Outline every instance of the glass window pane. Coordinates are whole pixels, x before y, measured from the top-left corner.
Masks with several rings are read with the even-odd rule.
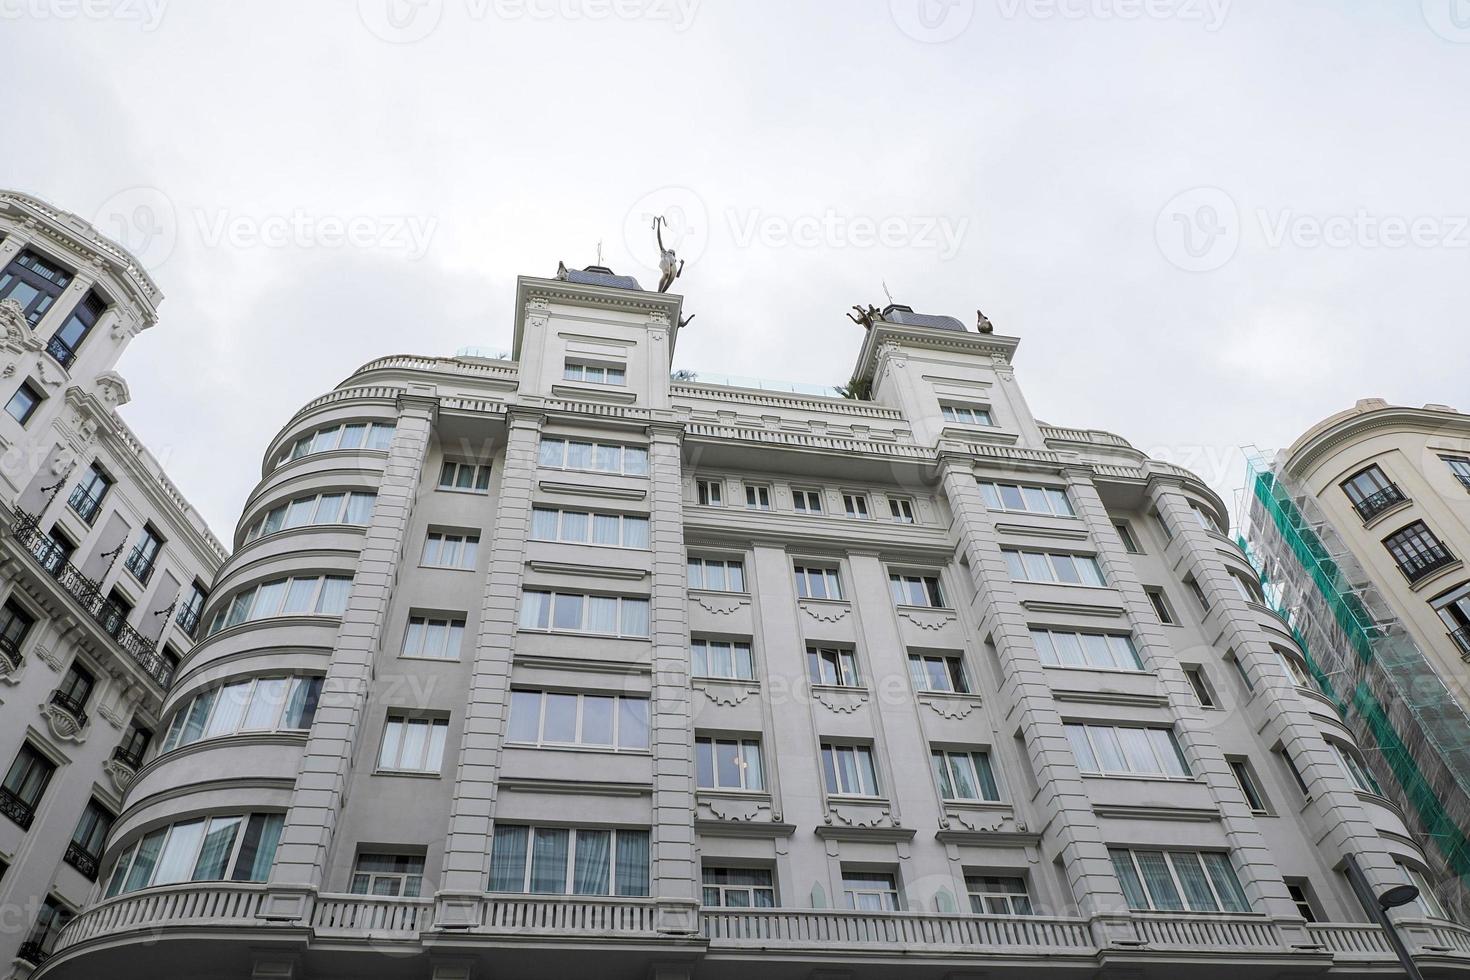
[[[621,519],[616,515],[595,515],[593,531],[593,544],[616,546],[620,544],[620,531]]]
[[[534,591],[523,592],[520,624],[523,628],[538,629],[548,629],[550,625],[551,594],[546,592]]]
[[[622,618],[620,634],[625,636],[636,637],[647,637],[649,633],[649,601],[645,599],[622,599],[621,604]]]
[[[1189,852],[1173,852],[1169,856],[1182,887],[1189,910],[1193,911],[1210,912],[1218,911],[1219,907],[1207,881],[1198,856]]]
[[[248,681],[228,685],[221,689],[216,700],[215,708],[211,716],[208,727],[204,733],[206,738],[234,732],[239,728],[249,698],[252,682]]]
[[[1240,885],[1228,855],[1217,852],[1206,852],[1202,856],[1207,871],[1223,908],[1231,912],[1250,912],[1249,903]]]
[[[512,692],[509,737],[511,741],[530,742],[539,741],[540,715],[542,696],[540,692],[516,690]]]
[[[611,893],[610,883],[611,867],[611,831],[579,829],[576,833],[575,843],[576,847],[573,892],[580,895],[607,895]]]
[[[150,881],[167,833],[167,827],[153,832],[144,837],[140,844],[127,876],[126,882],[121,891],[127,892],[148,886]]]
[[[615,699],[611,697],[588,695],[583,697],[582,714],[582,744],[602,746],[612,746],[614,742],[613,737],[614,707]]]
[[[201,819],[177,824],[171,827],[154,873],[152,884],[158,885],[181,882],[188,879],[193,870],[205,829],[205,821]]]
[[[587,621],[584,628],[589,632],[608,634],[616,634],[618,630],[618,599],[614,597],[590,596],[587,600]]]
[[[491,864],[488,890],[492,892],[523,892],[526,886],[525,877],[528,835],[528,827],[497,824],[493,827]]]
[[[1094,754],[1083,726],[1075,725],[1066,725],[1065,731],[1076,758],[1079,769],[1085,772],[1100,772],[1098,761]]]
[[[403,726],[402,744],[399,751],[398,768],[420,770],[425,767],[425,752],[428,742],[430,722],[424,719],[410,719]]]
[[[335,576],[329,576],[324,579],[316,611],[325,615],[341,615],[345,610],[352,580],[351,578]]]
[[[248,711],[241,726],[241,730],[267,730],[274,727],[283,705],[289,682],[288,678],[269,678],[258,680],[251,697]]]
[[[1031,487],[1026,487],[1022,490],[1025,501],[1025,509],[1036,513],[1047,514],[1051,512],[1051,506],[1046,492],[1043,488]]]
[[[580,630],[582,626],[582,610],[584,597],[580,595],[554,594],[554,605],[553,628],[561,630]]]
[[[561,519],[561,540],[569,542],[588,542],[590,515],[585,512],[563,511]]]
[[[240,816],[214,817],[210,822],[190,880],[223,880],[226,876],[228,862],[237,835],[244,818]]]
[[[648,747],[649,731],[649,703],[646,698],[619,698],[618,736],[620,745],[625,748],[643,749]]]
[[[1162,911],[1182,911],[1184,906],[1176,888],[1162,852],[1152,851],[1138,851],[1134,853],[1139,865],[1153,908]]]
[[[1114,849],[1109,851],[1113,862],[1115,873],[1119,880],[1129,907],[1135,910],[1149,910],[1149,901],[1141,880],[1133,863],[1130,851]]]
[[[619,830],[616,835],[616,892],[619,896],[632,897],[646,897],[649,892],[649,834],[645,831],[633,831]]]
[[[1124,727],[1115,730],[1122,747],[1128,770],[1135,773],[1158,774],[1163,772],[1162,765],[1156,758],[1148,731],[1144,729]]]
[[[572,743],[576,741],[578,705],[577,695],[554,693],[547,693],[545,697],[545,719],[543,727],[543,739],[549,742]]]
[[[296,578],[291,580],[282,611],[285,614],[304,614],[312,611],[312,603],[316,596],[319,580],[315,578]]]
[[[531,531],[531,539],[552,541],[557,539],[558,511],[550,508],[533,508],[533,517]]]
[[[569,842],[569,831],[562,829],[536,828],[532,843],[530,892],[541,894],[563,894],[566,890],[566,877]]]

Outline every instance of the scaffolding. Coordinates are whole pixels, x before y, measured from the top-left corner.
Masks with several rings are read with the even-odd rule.
[[[1307,660],[1312,677],[1368,753],[1369,765],[1383,790],[1408,817],[1409,826],[1434,868],[1439,896],[1463,918],[1470,909],[1470,718],[1309,494],[1298,491],[1259,452],[1247,450],[1248,471],[1241,544],[1257,570],[1270,601],[1286,619]]]

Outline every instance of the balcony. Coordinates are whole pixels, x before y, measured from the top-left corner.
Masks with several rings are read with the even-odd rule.
[[[56,690],[52,694],[49,700],[52,705],[64,711],[74,719],[78,730],[85,729],[88,721],[88,716],[83,702],[64,691]]]
[[[1411,583],[1416,583],[1457,561],[1456,557],[1440,544],[1421,552],[1403,553],[1396,555],[1400,569]]]
[[[104,494],[91,495],[83,486],[79,485],[73,489],[68,499],[69,506],[79,517],[89,525],[93,524],[100,509]]]
[[[122,745],[115,747],[111,756],[112,760],[135,771],[142,767],[142,752],[135,752]]]
[[[1369,523],[1376,517],[1389,509],[1407,501],[1407,497],[1396,484],[1389,483],[1385,488],[1354,502],[1354,506],[1364,524]]]
[[[141,584],[147,584],[155,568],[155,552],[146,551],[140,546],[135,546],[130,553],[124,564],[126,569],[131,572]]]
[[[64,856],[64,862],[74,868],[90,881],[96,882],[99,872],[99,858],[87,851],[80,845],[74,841],[68,843]]]
[[[41,942],[29,940],[20,944],[17,951],[17,959],[28,962],[35,966],[39,966],[47,960],[48,955],[44,950]]]
[[[99,586],[68,561],[60,546],[41,531],[34,517],[21,511],[12,529],[18,542],[43,571],[55,579],[60,588],[115,642],[122,652],[165,690],[171,681],[172,668],[155,646],[155,642],[142,635],[126,623],[126,613],[102,593]]]
[[[59,364],[63,367],[69,367],[74,361],[76,357],[76,350],[71,347],[58,337],[52,337],[46,345],[46,352]]]
[[[1450,633],[1450,636],[1459,648],[1463,660],[1470,662],[1470,624]]]
[[[0,786],[0,812],[24,830],[28,830],[32,823],[35,813],[33,806],[20,798],[7,788]]]
[[[0,635],[0,674],[11,674],[21,666],[23,658],[18,645],[10,636]]]
[[[183,632],[192,639],[197,638],[197,632],[200,624],[201,608],[184,607],[179,610],[176,617],[176,623]]]

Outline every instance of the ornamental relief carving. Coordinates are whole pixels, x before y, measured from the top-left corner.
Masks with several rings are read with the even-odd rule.
[[[992,811],[970,811],[954,809],[947,809],[940,825],[945,829],[957,826],[973,832],[996,833],[1011,830],[1025,831],[1025,824],[1017,824],[1012,814]]]
[[[812,694],[814,699],[833,712],[850,714],[855,712],[869,700],[867,691],[853,692],[839,691],[823,688],[813,687]]]
[[[0,302],[0,345],[7,349],[18,351],[39,351],[44,346],[33,335],[20,304],[16,300],[7,299]]]
[[[0,682],[4,682],[12,685],[20,683],[20,676],[24,667],[24,659],[18,654],[13,654],[0,647]]]
[[[137,774],[131,767],[115,759],[107,759],[101,767],[119,794],[124,793]]]
[[[708,700],[715,704],[733,707],[743,703],[750,698],[753,692],[749,687],[734,685],[723,685],[706,683],[699,688]]]
[[[952,720],[964,719],[980,707],[982,702],[980,698],[941,698],[920,696],[920,701],[941,717]]]
[[[48,701],[38,706],[39,712],[46,721],[51,733],[58,739],[80,744],[84,738],[84,730],[78,719],[67,710]]]
[[[761,800],[717,798],[699,800],[700,815],[715,820],[735,823],[772,822],[773,816],[773,808],[770,802]]]
[[[715,615],[729,615],[750,604],[750,600],[746,598],[719,598],[712,596],[700,594],[696,594],[692,596],[698,606]]]
[[[831,623],[836,623],[847,617],[851,608],[845,605],[828,607],[806,603],[802,603],[801,607],[806,614],[817,621]]]
[[[828,811],[825,817],[826,824],[839,824],[852,827],[901,827],[900,822],[893,817],[891,809],[887,804],[866,806],[837,803],[829,803]]]
[[[905,610],[900,613],[901,618],[907,620],[919,628],[932,631],[939,631],[949,624],[955,621],[955,617],[951,615],[942,613],[926,613],[915,611]]]

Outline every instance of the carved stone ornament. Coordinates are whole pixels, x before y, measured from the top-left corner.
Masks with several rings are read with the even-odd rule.
[[[130,394],[127,384],[121,376],[115,372],[109,371],[98,375],[95,381],[98,398],[110,408],[116,409],[130,400]]]
[[[771,822],[772,808],[770,803],[762,800],[719,798],[701,800],[700,805],[713,819],[730,822]]]
[[[937,714],[945,719],[959,720],[968,716],[981,705],[981,699],[977,697],[971,698],[920,696],[920,702],[926,705]]]
[[[1007,829],[1007,824],[1014,821],[1013,815],[1001,812],[987,811],[947,810],[942,822],[946,826],[954,824],[973,832],[998,833]]]
[[[727,598],[718,597],[710,595],[698,594],[693,597],[697,605],[709,612],[716,615],[729,615],[741,608],[750,604],[750,599],[737,597]]]
[[[855,712],[868,701],[868,695],[866,691],[855,693],[831,690],[824,688],[812,688],[812,694],[814,699],[833,712],[850,714]]]
[[[827,606],[804,602],[801,607],[805,613],[812,618],[821,622],[836,623],[847,617],[850,612],[850,607],[846,605]]]
[[[954,616],[941,613],[927,613],[915,611],[905,610],[899,614],[903,619],[907,620],[919,628],[932,631],[939,631],[949,624],[956,621]]]
[[[700,688],[705,697],[714,704],[734,707],[743,703],[750,698],[753,692],[749,687],[737,685],[729,685],[705,683]]]
[[[69,711],[48,701],[38,706],[39,712],[46,721],[51,732],[57,739],[80,744],[84,737],[84,729],[79,720]]]
[[[53,669],[59,672],[61,668],[61,659],[56,653],[46,646],[38,645],[35,649],[35,655]]]
[[[899,827],[900,823],[892,817],[891,809],[887,805],[877,806],[866,806],[830,803],[825,819],[827,824],[839,824],[852,827]]]
[[[44,346],[34,336],[20,304],[12,299],[0,300],[0,347],[16,351],[38,351]]]
[[[24,665],[23,659],[20,654],[10,652],[4,647],[0,647],[0,681],[12,684],[18,684],[20,674]]]
[[[108,759],[102,765],[103,770],[119,794],[124,793],[135,777],[136,771],[124,763],[116,759]]]

